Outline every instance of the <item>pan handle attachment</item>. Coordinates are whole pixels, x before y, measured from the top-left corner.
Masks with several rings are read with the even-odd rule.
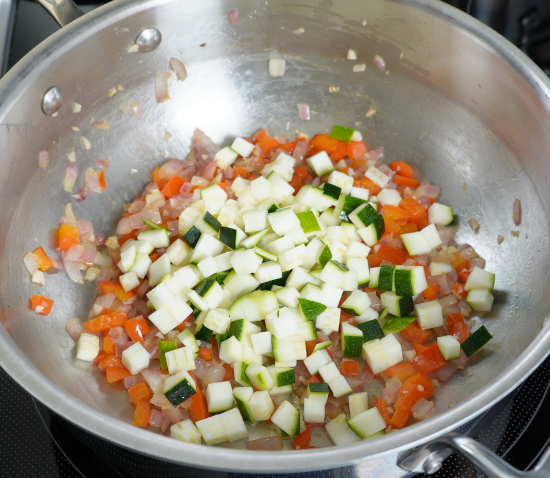
[[[65,26],[74,20],[83,15],[83,13],[75,3],[71,0],[36,0],[53,18],[61,27]]]
[[[488,478],[550,478],[550,449],[544,453],[535,469],[529,472],[519,470],[511,466],[501,458],[472,438],[451,433],[422,446],[400,454],[396,463],[403,469],[411,472],[432,474],[440,469],[444,460],[454,452],[458,452],[471,462]]]

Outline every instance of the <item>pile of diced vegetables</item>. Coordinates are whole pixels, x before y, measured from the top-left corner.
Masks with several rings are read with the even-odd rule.
[[[114,237],[94,233],[91,221],[77,221],[68,204],[58,230],[59,262],[40,247],[24,257],[34,283],[45,284],[45,271],[63,268],[74,282],[98,280],[97,298],[85,323],[73,317],[66,328],[76,343],[76,358],[93,363],[105,373],[108,383],[123,382],[135,407],[134,426],[157,428],[179,440],[210,445],[246,438],[254,422],[264,422],[274,436],[244,442],[249,449],[282,449],[284,440],[291,439],[294,448],[310,448],[313,437],[324,429],[335,445],[344,445],[399,429],[434,415],[433,391],[459,371],[492,337],[473,315],[482,316],[492,308],[494,275],[484,270],[484,261],[469,244],[458,246],[453,239],[453,209],[436,201],[440,189],[416,178],[412,168],[401,161],[382,165],[383,148],[368,151],[359,132],[336,125],[331,134],[319,134],[310,139],[299,132],[295,141],[279,135],[272,139],[264,129],[252,138],[236,138],[230,147],[220,148],[197,129],[190,154],[185,161],[171,160],[155,170],[142,195],[126,206]],[[31,299],[31,308],[47,316],[54,301],[38,294]]]

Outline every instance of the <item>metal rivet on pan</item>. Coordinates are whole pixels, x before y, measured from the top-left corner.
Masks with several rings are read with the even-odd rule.
[[[432,453],[425,461],[423,467],[426,474],[430,475],[440,470],[443,464],[440,458],[434,453]]]
[[[162,40],[162,36],[159,30],[153,27],[142,30],[136,39],[136,43],[138,47],[139,52],[145,53],[150,52],[156,49],[160,44]]]
[[[45,115],[50,116],[59,111],[61,107],[63,100],[63,90],[59,87],[55,86],[48,89],[43,96],[42,101],[42,109]]]

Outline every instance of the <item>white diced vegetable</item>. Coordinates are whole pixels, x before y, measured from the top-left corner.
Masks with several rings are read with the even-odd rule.
[[[209,311],[204,323],[204,326],[211,330],[217,334],[222,334],[226,332],[229,326],[231,320],[227,309],[217,308]]]
[[[231,149],[233,150],[246,159],[251,154],[254,149],[254,145],[243,138],[237,137],[232,144]]]
[[[172,438],[176,439],[190,443],[200,444],[202,436],[199,430],[192,421],[191,419],[187,419],[181,422],[176,423],[170,427],[170,433]]]
[[[80,336],[77,342],[76,347],[76,358],[80,360],[91,362],[96,358],[99,353],[99,337],[83,332]]]
[[[221,381],[223,382],[209,383],[206,390],[206,398],[208,410],[209,413],[218,413],[226,411],[232,408],[233,404],[233,394],[230,382],[226,381]]]
[[[434,300],[415,305],[415,310],[418,317],[418,322],[422,330],[430,329],[435,327],[439,327],[443,325],[443,315],[442,308],[440,304],[437,300]]]
[[[150,356],[148,351],[138,342],[136,342],[128,348],[122,352],[122,363],[128,370],[132,375],[135,375],[145,368],[149,367],[150,360]]]
[[[364,175],[366,177],[372,181],[376,184],[381,188],[385,188],[390,180],[389,176],[380,171],[379,169],[371,165],[366,171]]]
[[[238,362],[242,360],[243,352],[243,345],[233,336],[228,339],[222,342],[219,351],[219,355],[221,360],[229,364],[233,364],[234,362]]]
[[[169,374],[173,375],[183,370],[187,371],[196,369],[195,365],[194,352],[191,348],[186,347],[182,347],[177,349],[166,352],[165,355],[166,360]]]

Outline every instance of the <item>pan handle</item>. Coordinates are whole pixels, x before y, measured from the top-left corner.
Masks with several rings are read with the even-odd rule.
[[[451,433],[422,446],[400,454],[397,460],[398,466],[410,472],[423,472],[429,474],[434,473],[440,469],[444,460],[454,452],[458,452],[470,461],[488,478],[550,478],[550,449],[544,453],[535,469],[529,472],[519,470],[511,466],[501,458],[472,438]]]
[[[74,20],[83,15],[83,13],[75,3],[71,0],[36,0],[54,19],[61,27],[65,26]]]

